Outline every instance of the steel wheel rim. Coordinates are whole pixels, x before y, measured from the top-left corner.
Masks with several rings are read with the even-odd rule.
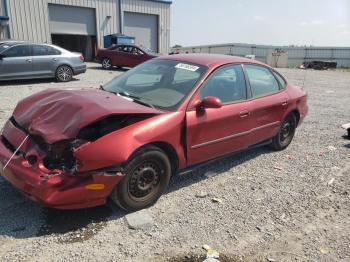
[[[104,68],[110,68],[111,66],[110,60],[108,59],[104,59],[102,63]]]
[[[280,132],[280,141],[283,142],[289,139],[291,135],[293,130],[292,125],[290,121],[285,121],[283,125]]]
[[[134,169],[128,184],[128,191],[130,196],[134,199],[140,201],[151,197],[156,194],[158,188],[160,184],[160,178],[161,170],[160,166],[156,163],[152,162],[145,162]]]
[[[59,79],[63,81],[66,81],[70,79],[72,75],[71,69],[69,67],[63,66],[65,67],[60,67],[57,74]]]

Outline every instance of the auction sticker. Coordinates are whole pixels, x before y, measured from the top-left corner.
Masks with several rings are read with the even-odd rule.
[[[199,67],[197,66],[192,65],[188,64],[180,63],[176,65],[175,68],[183,69],[191,71],[193,71],[193,72],[199,69]]]

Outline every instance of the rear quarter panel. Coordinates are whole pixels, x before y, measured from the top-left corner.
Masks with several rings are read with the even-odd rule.
[[[286,90],[289,96],[290,100],[289,105],[289,109],[287,113],[287,114],[295,110],[299,111],[300,118],[299,122],[299,126],[307,114],[308,113],[307,96],[308,96],[307,92],[303,90],[299,87],[289,84]]]

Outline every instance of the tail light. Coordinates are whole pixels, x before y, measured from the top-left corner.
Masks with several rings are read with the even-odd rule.
[[[80,61],[83,62],[84,62],[85,59],[83,55],[80,56]]]

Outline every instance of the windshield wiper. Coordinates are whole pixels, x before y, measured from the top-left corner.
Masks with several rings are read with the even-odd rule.
[[[133,101],[138,103],[152,108],[155,109],[155,107],[153,105],[142,100],[142,98],[136,96],[128,93],[129,92],[122,91],[124,92],[119,92],[115,94],[126,97],[131,98]]]

